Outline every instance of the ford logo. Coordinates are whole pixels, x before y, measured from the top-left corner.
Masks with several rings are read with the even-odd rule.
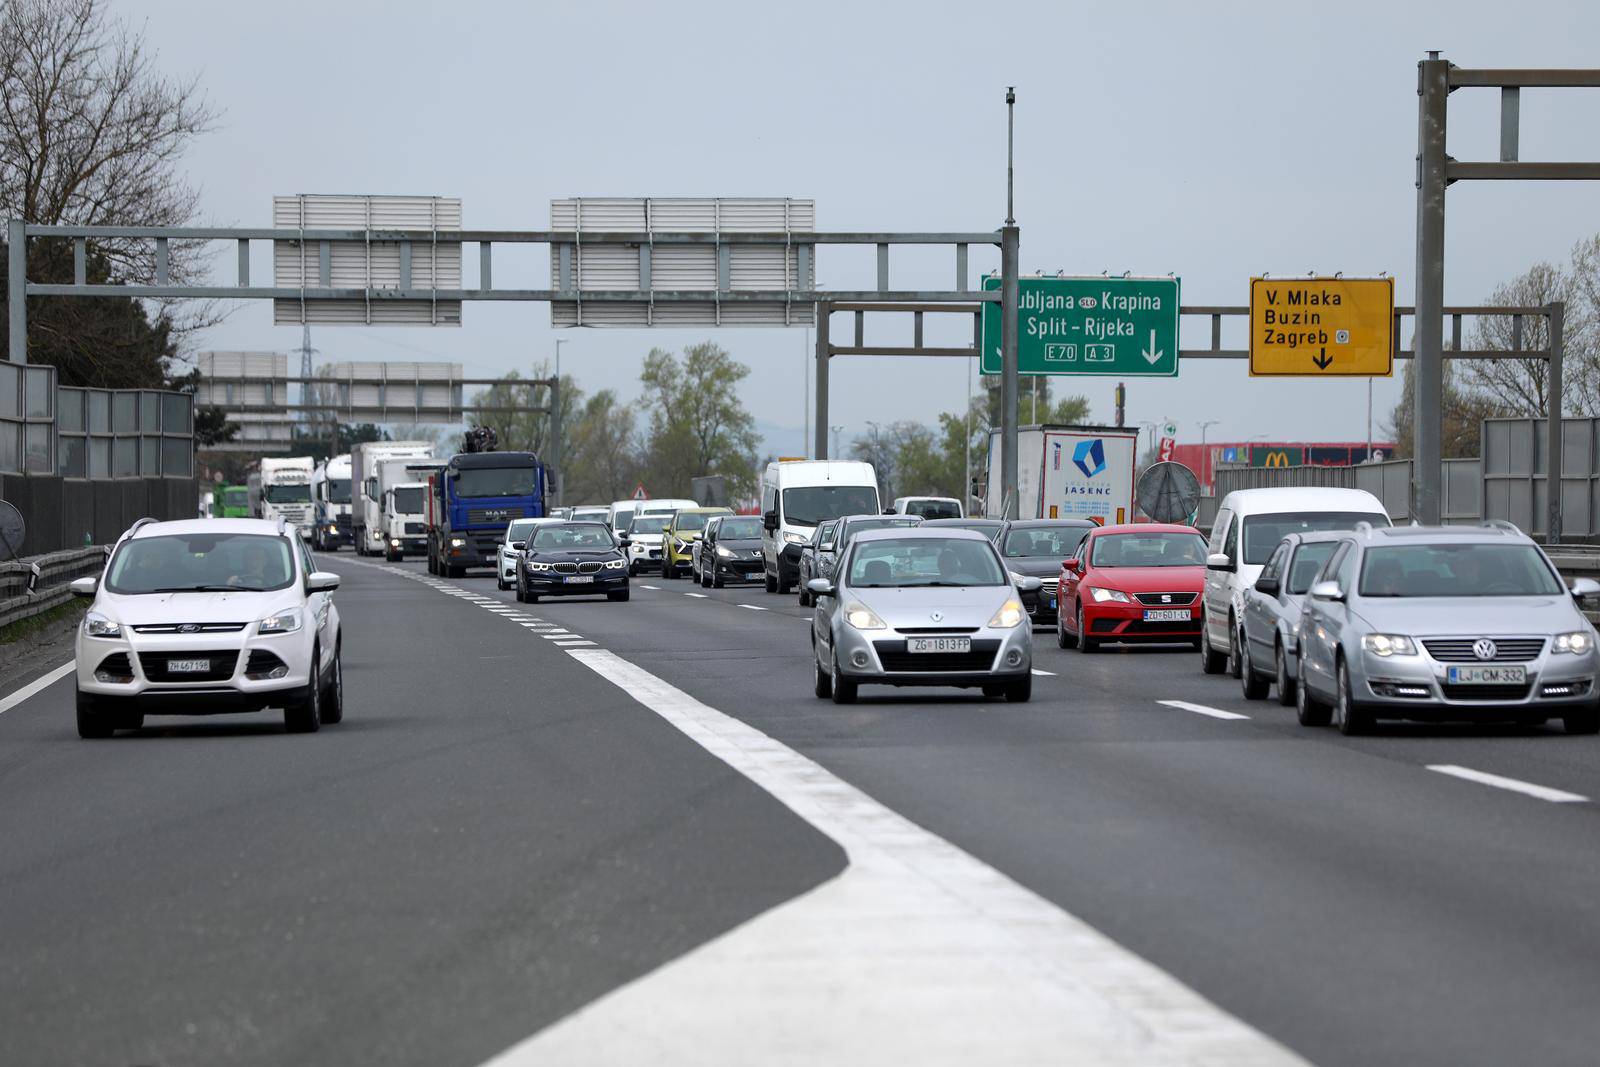
[[[1479,661],[1490,661],[1496,658],[1498,650],[1494,641],[1485,638],[1477,640],[1473,646],[1473,654]]]
[[[191,634],[199,631],[200,627],[196,624],[182,624],[177,627],[178,632],[187,634]]]

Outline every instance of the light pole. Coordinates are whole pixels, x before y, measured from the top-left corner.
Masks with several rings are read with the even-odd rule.
[[[1201,434],[1201,444],[1203,449],[1206,442],[1207,431],[1210,426],[1218,424],[1221,420],[1212,419],[1199,422]]]
[[[548,390],[550,401],[550,413],[547,425],[550,431],[550,452],[552,456],[555,473],[554,497],[558,505],[563,502],[564,470],[562,465],[561,418],[560,407],[561,403],[560,374],[561,345],[569,343],[570,339],[558,338],[555,341],[555,388]]]
[[[843,429],[843,425],[834,425],[829,427],[832,435],[832,455],[838,458],[840,446],[839,436]]]

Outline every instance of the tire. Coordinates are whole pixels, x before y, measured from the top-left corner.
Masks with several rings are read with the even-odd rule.
[[[1242,678],[1241,631],[1235,624],[1234,618],[1230,612],[1229,620],[1230,648],[1226,658],[1226,667],[1227,673],[1237,680]]]
[[[1593,735],[1600,731],[1600,705],[1591,704],[1577,708],[1562,716],[1565,733],[1577,735]]]
[[[703,570],[700,577],[700,586],[703,588],[713,588],[714,583],[711,575]]]
[[[1297,720],[1301,726],[1314,727],[1327,726],[1331,721],[1332,709],[1313,696],[1308,686],[1301,682],[1295,686],[1296,700]]]
[[[342,646],[337,645],[331,675],[321,708],[321,721],[328,724],[336,724],[342,721],[344,714],[342,674]]]
[[[815,648],[813,646],[814,688],[814,695],[820,699],[830,698],[832,694],[832,680],[831,673],[823,669],[821,662],[817,657]]]
[[[508,587],[503,578],[497,574],[496,579],[496,583],[497,591],[506,591]]]
[[[305,699],[284,708],[284,718],[286,731],[292,733],[309,733],[318,731],[322,725],[321,710],[322,703],[321,694],[322,687],[320,677],[313,679]],[[320,650],[314,645],[312,653],[312,663],[316,666],[320,661]]]
[[[845,677],[839,670],[836,651],[832,655],[832,664],[830,678],[831,698],[835,704],[855,704],[858,694],[858,684],[855,680]]]
[[[810,598],[810,594],[804,581],[799,584],[797,597],[798,605],[802,608],[807,608],[813,606],[813,602]]]
[[[719,589],[725,588],[726,582],[721,576],[713,574],[710,584],[710,588]]]
[[[1005,697],[1007,688],[1004,684],[989,684],[982,686],[982,694],[986,699],[993,700],[998,700]]]
[[[639,573],[636,562],[630,561],[627,569],[630,577],[636,577]]]
[[[781,595],[786,595],[793,590],[795,583],[789,582],[785,582],[780,579],[777,586],[777,592]]]
[[[1031,670],[1030,673],[1008,683],[1004,690],[1006,700],[1011,703],[1026,703],[1031,699],[1032,681]]]
[[[765,592],[770,593],[776,593],[778,589],[776,577],[770,573],[766,573],[764,576]]]
[[[630,590],[624,589],[619,591],[611,591],[606,594],[608,601],[617,602],[625,602],[629,600],[630,596]]]
[[[1337,668],[1338,700],[1333,710],[1335,723],[1342,735],[1354,736],[1370,732],[1374,724],[1371,715],[1356,704],[1352,696],[1348,674],[1345,662],[1342,657],[1338,661]]]
[[[402,554],[391,550],[385,552],[386,561],[392,563],[402,561]]]
[[[526,603],[533,604],[539,603],[540,599],[540,595],[529,592],[526,596]]]
[[[1077,635],[1069,635],[1065,629],[1064,614],[1058,610],[1056,628],[1056,635],[1058,647],[1062,649],[1071,649],[1077,646]]]
[[[1214,675],[1222,673],[1226,663],[1226,657],[1222,654],[1216,652],[1211,649],[1208,625],[1203,622],[1199,648],[1203,674]]]
[[[1078,631],[1076,646],[1080,653],[1089,654],[1097,650],[1098,642],[1088,637],[1086,633],[1082,605],[1080,600],[1076,610],[1076,616]]]
[[[1242,639],[1239,643],[1239,657],[1241,661],[1241,673],[1240,677],[1243,696],[1248,700],[1263,700],[1269,695],[1271,683],[1258,674],[1251,659],[1248,643]]]
[[[1274,684],[1276,688],[1278,703],[1283,706],[1294,706],[1296,702],[1296,682],[1287,675],[1287,658],[1281,640],[1275,643],[1275,677]]]
[[[445,577],[452,579],[460,579],[464,577],[465,571],[464,567],[448,564],[444,567],[445,573]]]
[[[112,736],[116,728],[116,722],[109,713],[96,711],[92,697],[79,690],[76,694],[76,724],[78,734],[81,739],[106,739]]]

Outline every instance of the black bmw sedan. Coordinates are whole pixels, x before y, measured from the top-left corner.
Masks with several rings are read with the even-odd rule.
[[[629,600],[628,562],[610,529],[600,522],[564,522],[540,525],[531,535],[519,560],[516,587],[518,602],[536,602],[543,596],[604,595],[611,601]]]

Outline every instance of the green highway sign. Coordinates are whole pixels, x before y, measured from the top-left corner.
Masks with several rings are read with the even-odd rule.
[[[1091,277],[1026,277],[1019,279],[1018,368],[1021,375],[1177,376],[1178,370],[1179,279],[1172,277],[1151,278]],[[1001,374],[1001,311],[999,302],[983,304],[980,374]],[[984,291],[998,291],[1002,280],[996,275],[983,278]]]

